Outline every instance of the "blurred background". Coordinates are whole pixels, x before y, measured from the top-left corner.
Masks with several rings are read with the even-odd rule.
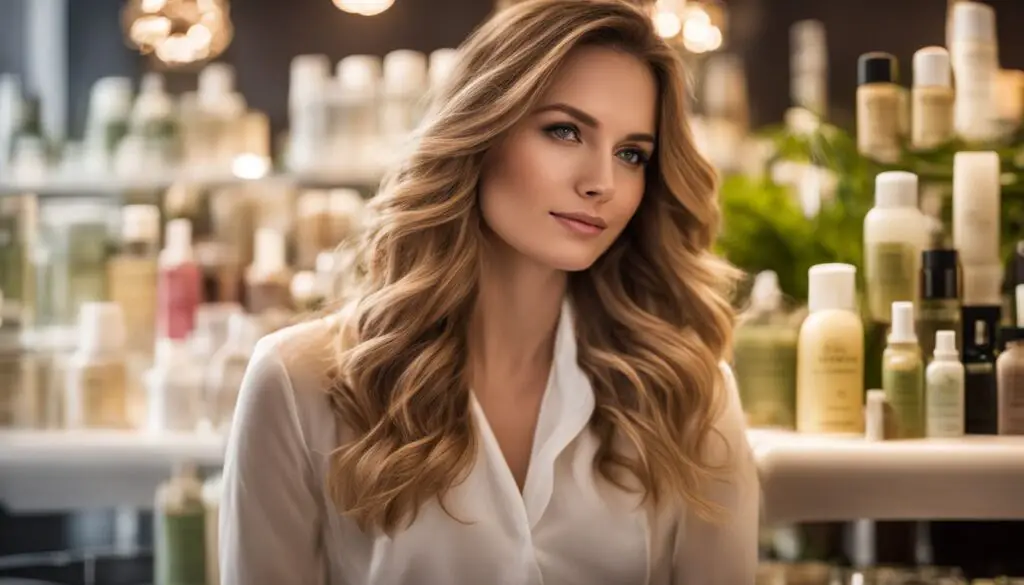
[[[0,528],[0,582],[75,585],[214,585],[219,464],[240,377],[256,339],[350,293],[352,246],[383,173],[402,151],[424,112],[424,97],[445,78],[458,45],[507,0],[0,0]],[[954,0],[639,0],[690,67],[693,83],[692,119],[699,146],[721,172],[725,231],[718,250],[751,275],[738,306],[764,301],[772,312],[785,305],[786,340],[767,347],[738,336],[736,364],[752,426],[801,432],[796,409],[796,328],[807,313],[810,267],[833,261],[863,267],[865,224],[879,172],[910,170],[921,179],[921,213],[934,219],[939,240],[952,238],[953,158],[960,151],[998,151],[1002,172],[993,302],[1000,307],[991,326],[1021,327],[1013,293],[1023,271],[1017,246],[1024,220],[1020,129],[1024,105],[1024,1],[969,2],[992,9],[961,27],[952,19]],[[1024,444],[1012,441],[948,460],[997,463],[929,468],[927,473],[901,476],[897,465],[820,494],[828,513],[801,511],[765,519],[763,584],[958,583],[1024,573],[1022,505],[993,486],[1024,485]],[[857,61],[866,53],[884,51],[885,80],[909,111],[913,55],[925,46],[954,47],[968,30],[971,55],[994,62],[987,110],[999,123],[979,137],[959,127],[925,148],[906,148],[893,159],[856,136],[865,115],[857,106],[866,81]],[[882,387],[882,350],[892,322],[866,313],[859,413],[866,389]],[[822,468],[771,493],[788,502],[844,475]],[[982,489],[931,497],[927,493],[973,473]],[[782,364],[787,373],[765,373],[764,360]],[[936,506],[914,508],[913,489]],[[967,434],[1024,434],[1004,427]],[[858,290],[871,288],[862,270],[855,276]],[[908,461],[934,460],[911,449]]]

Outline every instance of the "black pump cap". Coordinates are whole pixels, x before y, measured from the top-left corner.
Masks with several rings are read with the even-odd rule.
[[[870,52],[861,55],[858,60],[858,85],[870,83],[898,83],[898,63],[895,57],[891,54],[883,52]]]
[[[923,251],[919,285],[922,299],[954,299],[959,297],[959,263],[957,249],[933,249]]]

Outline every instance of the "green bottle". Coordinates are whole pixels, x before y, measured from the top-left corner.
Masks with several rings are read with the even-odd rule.
[[[883,354],[882,365],[882,384],[887,401],[893,414],[895,438],[905,439],[925,437],[925,397],[924,362],[914,326],[914,305],[910,302],[893,302],[892,307],[892,328],[888,337],[888,344]]]

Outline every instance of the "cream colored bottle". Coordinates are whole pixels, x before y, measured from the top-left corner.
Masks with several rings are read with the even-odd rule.
[[[160,210],[154,205],[127,205],[122,210],[122,240],[120,253],[110,259],[107,265],[110,300],[118,304],[124,315],[128,350],[133,353],[151,354],[154,346],[157,317],[157,284],[160,231]]]
[[[857,310],[855,283],[856,268],[848,264],[822,264],[811,267],[809,277],[808,315],[801,326],[798,343],[797,392],[797,431],[808,433],[859,434],[864,430],[863,408],[864,397],[864,328]]]
[[[914,150],[931,150],[950,142],[955,136],[954,119],[954,108],[955,94],[952,85],[949,53],[943,47],[927,47],[915,52],[913,59],[914,84],[912,91],[912,122],[911,145]]]
[[[117,304],[106,302],[90,302],[82,305],[80,311],[78,348],[71,357],[66,374],[64,414],[65,427],[73,429],[91,428],[112,429],[123,429],[131,426],[131,401],[124,347],[126,338],[123,313]]]
[[[901,156],[901,93],[898,84],[898,71],[896,58],[890,54],[878,52],[862,54],[858,61],[858,87],[856,96],[857,110],[857,142],[858,150],[862,155],[879,163],[890,164],[898,162]]]

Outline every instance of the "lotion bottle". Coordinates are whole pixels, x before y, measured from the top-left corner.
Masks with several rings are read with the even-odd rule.
[[[953,112],[955,95],[952,85],[949,55],[944,47],[927,47],[917,51],[913,58],[914,85],[912,91],[912,122],[911,147],[918,150],[931,150],[950,142],[954,137]]]
[[[201,272],[195,260],[191,241],[192,233],[192,225],[188,219],[175,219],[168,222],[165,247],[161,252],[159,258],[158,291],[158,333],[160,337],[180,341],[185,341],[194,329],[196,312],[201,300]]]
[[[856,93],[857,113],[857,139],[858,151],[868,158],[883,164],[893,164],[899,161],[901,154],[900,126],[901,106],[900,88],[898,84],[898,65],[895,57],[891,54],[879,52],[872,52],[861,55],[858,61],[858,88]]]
[[[857,310],[855,282],[856,269],[853,265],[833,263],[813,266],[809,271],[808,315],[800,328],[798,344],[797,393],[797,431],[808,433],[862,434],[864,430],[863,412],[864,396],[864,328]]]
[[[1024,322],[1018,317],[1017,327],[1003,329],[1003,335],[1006,348],[996,360],[996,370],[998,394],[998,434],[1003,435],[1024,435]],[[1018,316],[1024,312],[1024,285],[1018,285],[1015,290]]]
[[[955,120],[955,129],[964,140],[974,143],[987,143],[999,138],[994,96],[999,62],[994,9],[983,2],[956,2],[952,9],[950,48],[952,66],[956,81]]]
[[[864,228],[864,253],[866,289],[869,321],[876,323],[889,323],[892,303],[903,301],[916,302],[922,250],[926,247],[928,239],[928,225],[925,217],[918,208],[918,177],[912,173],[901,171],[881,172],[876,179],[875,204],[865,217]]]
[[[925,399],[926,435],[930,438],[950,438],[962,436],[965,431],[964,417],[965,413],[965,374],[956,345],[956,334],[954,330],[942,330],[935,333],[935,349],[933,358],[926,371],[926,394]]]
[[[883,388],[894,415],[897,437],[902,439],[923,438],[925,433],[924,414],[924,373],[923,360],[914,327],[914,305],[910,302],[894,302],[892,306],[892,327],[888,339],[888,344],[883,354],[882,373]]]

